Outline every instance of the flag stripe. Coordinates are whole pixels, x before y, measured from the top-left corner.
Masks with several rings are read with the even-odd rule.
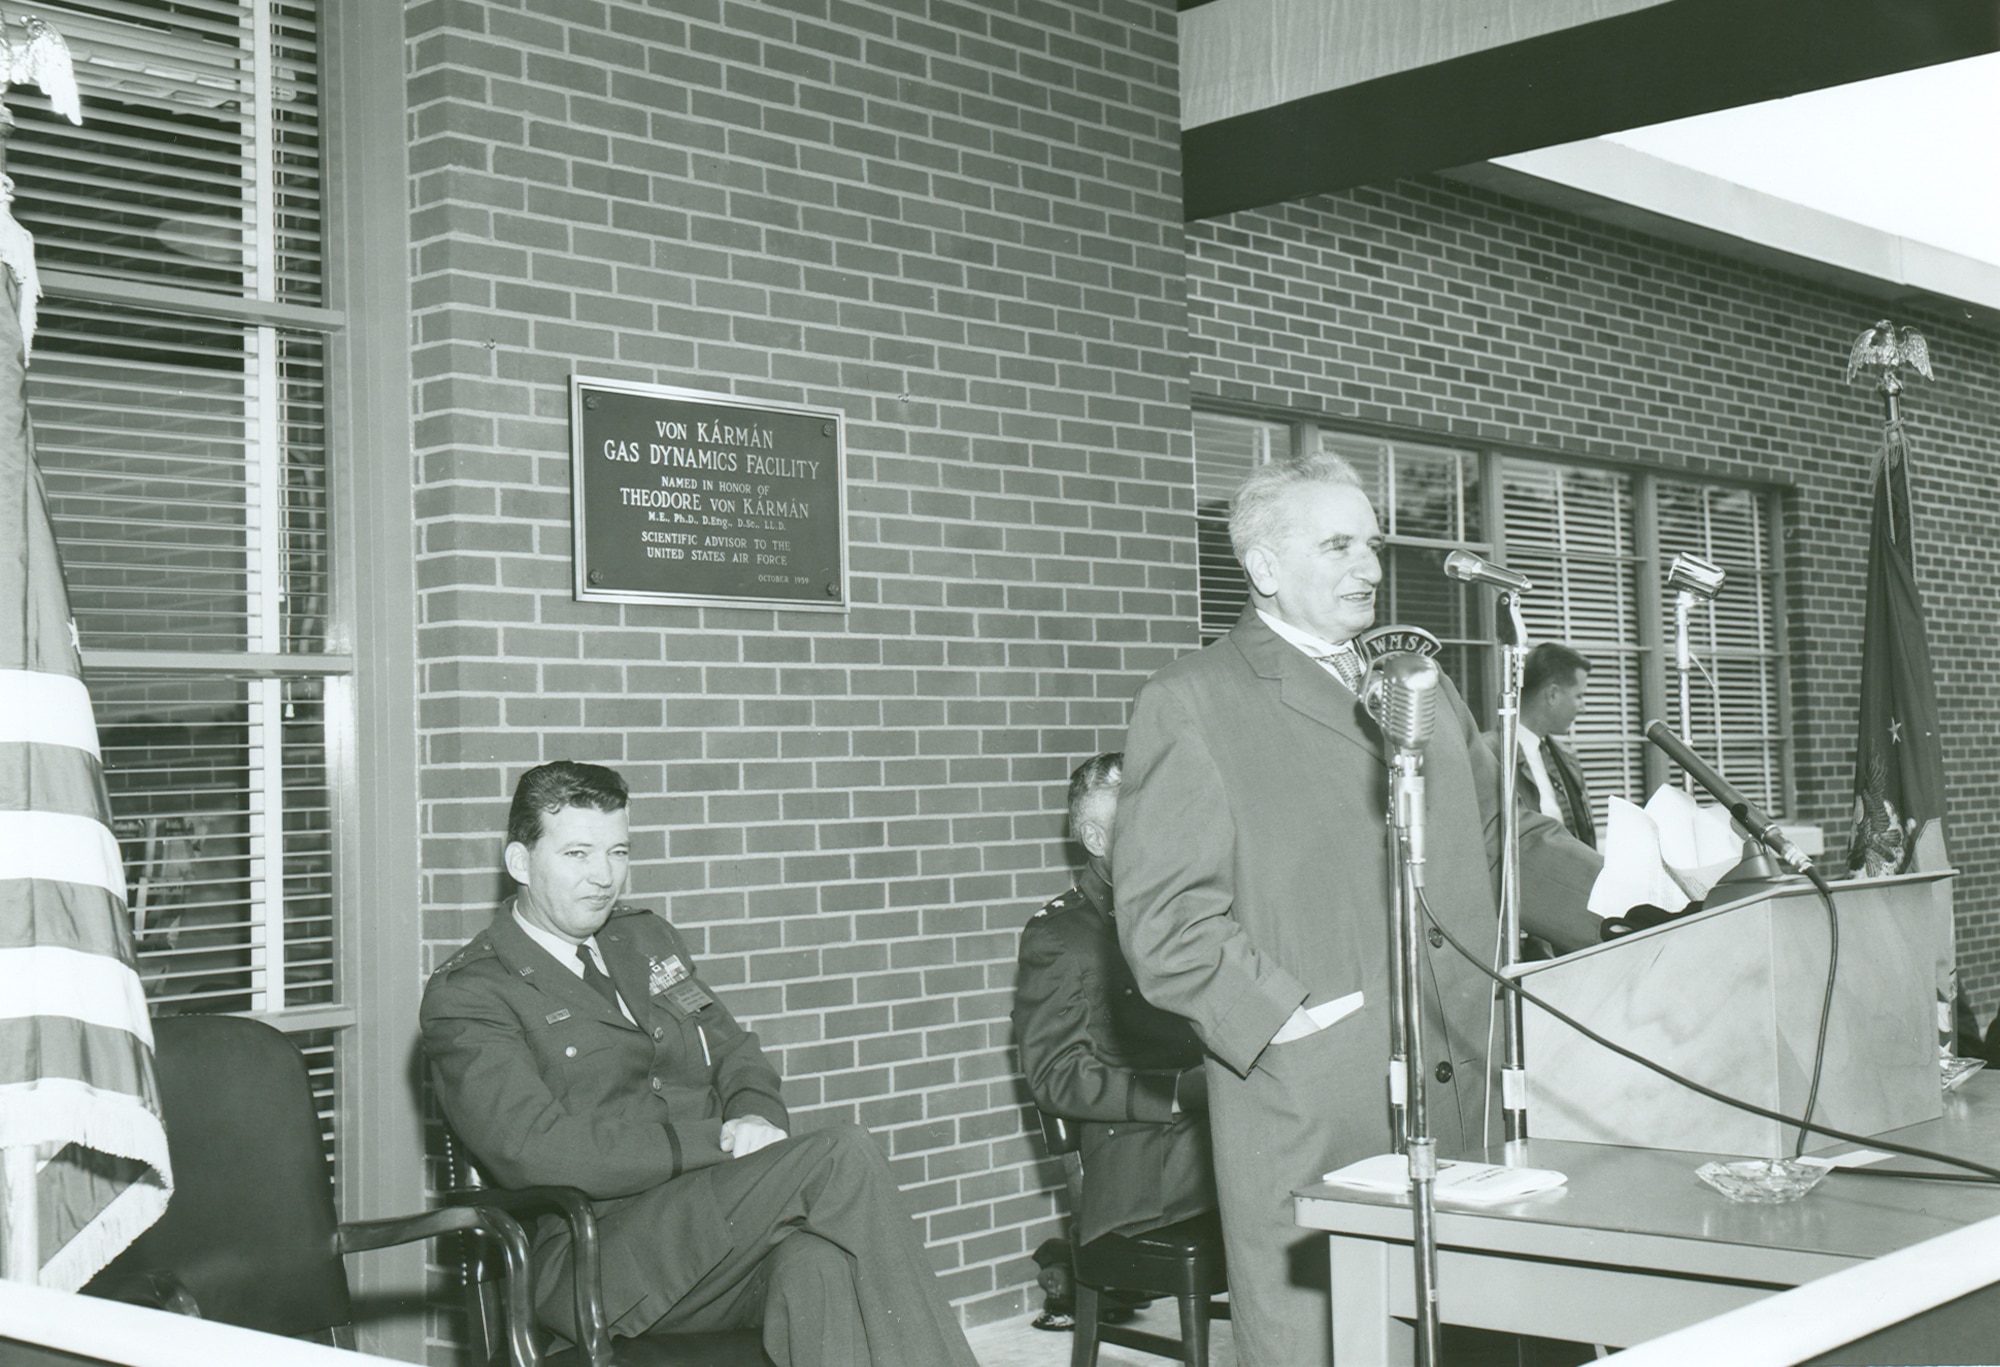
[[[123,902],[100,887],[64,882],[37,880],[12,880],[0,883],[0,951],[36,945],[51,945],[88,953],[132,959]]]
[[[31,811],[0,811],[0,879],[44,879],[100,886],[122,898],[126,889],[122,861],[115,836],[100,820],[68,814]]]
[[[156,1086],[150,1062],[149,1044],[126,1030],[60,1017],[34,1017],[0,1020],[0,1144],[40,1143],[71,1138],[59,1129],[59,1112],[65,1098],[124,1097],[157,1104]],[[39,1108],[44,1119],[34,1120]]]
[[[15,669],[0,669],[0,743],[31,741],[80,749],[96,757],[100,752],[88,691],[81,679],[61,674]]]
[[[151,1044],[150,1024],[140,980],[133,966],[114,958],[51,946],[36,946],[0,952],[0,1021],[39,1016],[62,1017],[128,1031]]]
[[[0,811],[44,811],[97,820],[106,809],[101,764],[95,756],[80,749],[62,746],[0,742]]]

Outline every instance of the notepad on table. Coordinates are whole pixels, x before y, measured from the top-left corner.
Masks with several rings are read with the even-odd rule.
[[[1566,1175],[1555,1170],[1440,1159],[1434,1186],[1435,1199],[1470,1205],[1494,1205],[1517,1200],[1562,1186],[1566,1181]],[[1392,1153],[1372,1156],[1323,1175],[1325,1183],[1385,1194],[1405,1194],[1409,1189],[1408,1156]]]

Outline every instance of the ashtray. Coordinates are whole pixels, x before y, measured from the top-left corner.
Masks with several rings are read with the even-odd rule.
[[[1943,1090],[1948,1092],[1956,1089],[1970,1076],[1984,1067],[1987,1062],[1983,1059],[1974,1059],[1945,1055],[1940,1058]]]
[[[1824,1165],[1787,1160],[1753,1159],[1727,1163],[1707,1163],[1698,1168],[1695,1175],[1734,1202],[1771,1204],[1793,1201],[1805,1195],[1823,1178],[1829,1169]]]

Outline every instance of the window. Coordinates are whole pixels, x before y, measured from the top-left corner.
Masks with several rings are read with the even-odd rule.
[[[339,732],[353,660],[338,649],[334,593],[338,554],[329,482],[327,338],[341,323],[323,308],[316,5],[289,0],[81,0],[40,10],[71,43],[85,114],[80,128],[52,115],[35,92],[7,92],[20,126],[9,151],[17,217],[34,233],[46,290],[27,381],[30,411],[95,705],[112,811],[125,862],[140,972],[153,1012],[248,1011],[272,1019],[312,1051],[324,1115],[330,1116],[337,1037],[353,1021],[337,971],[333,735]]]
[[[1201,639],[1205,644],[1227,634],[1248,602],[1248,586],[1232,548],[1228,524],[1231,492],[1254,467],[1271,460],[1290,458],[1292,430],[1284,424],[1195,412],[1194,417],[1196,451],[1203,478],[1198,480],[1196,522]]]
[[[1376,622],[1420,625],[1443,642],[1441,661],[1483,727],[1494,724],[1500,665],[1492,591],[1461,585],[1442,574],[1442,559],[1456,548],[1495,558],[1534,581],[1522,607],[1530,639],[1566,641],[1593,660],[1589,700],[1571,739],[1595,793],[1642,800],[1667,774],[1667,764],[1642,738],[1647,721],[1662,717],[1749,796],[1777,814],[1788,809],[1789,723],[1775,496],[1766,490],[1654,473],[1535,458],[1525,454],[1319,429],[1317,425],[1196,413],[1195,440],[1202,638],[1207,643],[1228,630],[1247,597],[1247,584],[1227,544],[1226,521],[1232,489],[1254,464],[1317,445],[1352,462],[1374,502],[1388,544]],[[1729,573],[1723,594],[1692,612],[1688,716],[1680,708],[1674,595],[1664,586],[1671,559],[1684,551],[1714,561]]]

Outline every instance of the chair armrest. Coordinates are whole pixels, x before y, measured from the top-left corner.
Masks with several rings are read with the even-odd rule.
[[[455,1232],[493,1233],[482,1224],[481,1212],[474,1207],[432,1210],[410,1215],[341,1223],[337,1231],[338,1250],[344,1255],[414,1242]]]
[[[493,1238],[501,1245],[504,1262],[507,1333],[511,1367],[540,1367],[540,1354],[532,1335],[534,1288],[527,1236],[519,1222],[497,1205],[483,1203],[476,1206],[453,1206],[405,1216],[341,1223],[336,1232],[337,1249],[343,1255],[418,1241],[453,1232],[473,1233]]]
[[[451,1189],[438,1194],[448,1207],[479,1205],[499,1207],[516,1215],[558,1214],[566,1221],[571,1237],[575,1318],[590,1367],[614,1367],[608,1320],[602,1297],[600,1245],[591,1201],[578,1187],[545,1185],[521,1188],[473,1187]]]

